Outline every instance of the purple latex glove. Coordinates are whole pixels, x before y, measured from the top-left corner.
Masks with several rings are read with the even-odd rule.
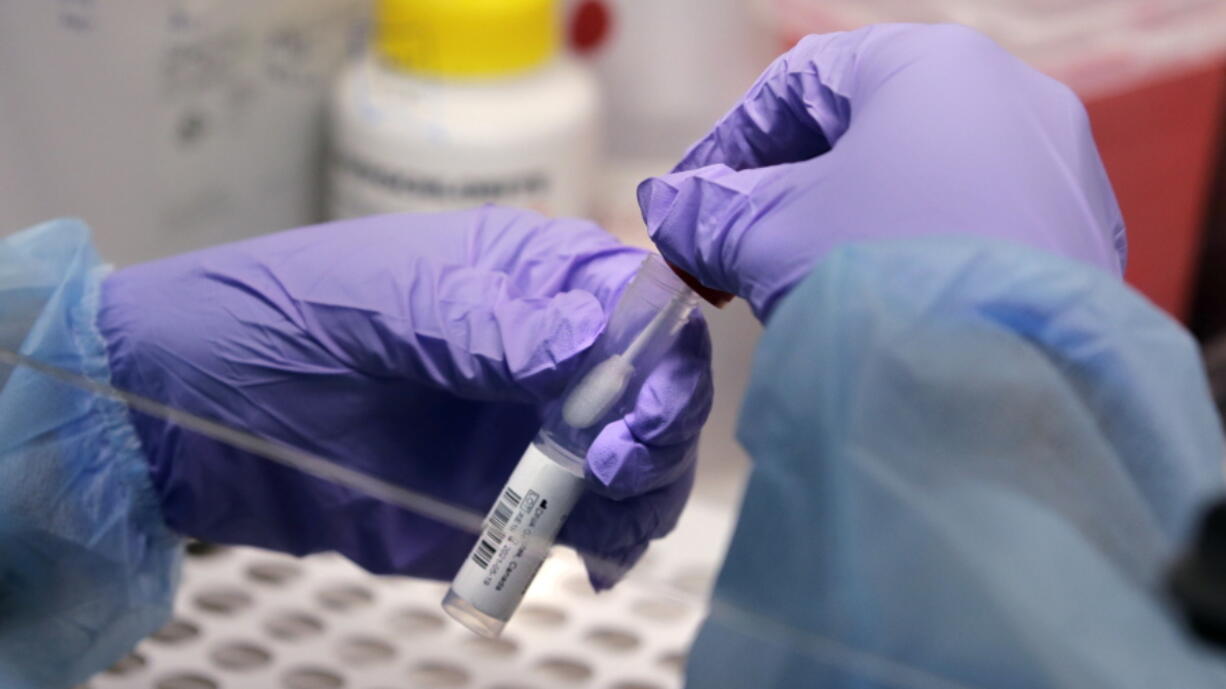
[[[175,407],[271,438],[484,514],[538,427],[537,409],[559,393],[644,257],[586,221],[550,220],[530,212],[488,207],[451,214],[382,216],[294,230],[120,270],[105,282],[99,325],[108,345],[116,385]],[[249,544],[300,554],[334,549],[374,572],[450,578],[476,537],[143,415],[134,414],[167,522],[182,534],[216,542]],[[712,399],[706,326],[696,316],[664,363],[648,378],[635,409],[600,436],[589,456],[601,457],[599,474],[589,471],[590,492],[575,509],[561,536],[567,543],[628,568],[654,539],[673,528],[692,484],[695,444]],[[609,587],[619,575],[604,568],[592,584]]]
[[[1127,253],[1122,218],[1093,140],[1084,108],[1069,88],[1031,69],[975,30],[953,25],[880,25],[846,33],[808,37],[774,62],[711,133],[694,145],[671,174],[645,181],[637,191],[643,216],[663,255],[706,285],[747,298],[760,319],[832,248],[851,241],[933,235],[976,235],[1016,241],[1089,263],[1119,276]]]

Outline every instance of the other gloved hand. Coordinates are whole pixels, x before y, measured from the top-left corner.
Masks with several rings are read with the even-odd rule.
[[[589,223],[494,207],[450,214],[381,216],[295,230],[120,270],[105,282],[99,325],[107,342],[116,385],[186,411],[279,441],[478,512],[485,512],[538,427],[537,408],[561,392],[579,359],[601,331],[612,306],[645,257]],[[135,423],[152,467],[153,482],[169,526],[186,535],[217,542],[250,544],[300,554],[334,549],[374,572],[450,578],[476,537],[138,413]],[[704,324],[696,317],[643,389],[634,412],[607,427],[588,453],[591,493],[578,504],[561,535],[564,541],[628,568],[654,539],[672,529],[691,487],[697,436],[710,406],[709,343]],[[592,575],[596,588],[610,587],[618,575],[605,569]]]
[[[637,192],[645,222],[664,256],[706,285],[747,298],[760,319],[832,248],[858,240],[936,235],[975,235],[1015,241],[1091,264],[1118,275],[1122,272],[1126,246],[1121,216],[1079,100],[1063,85],[1034,71],[977,32],[960,26],[882,25],[845,33],[807,37],[775,62],[710,133],[691,148],[671,174],[645,181]]]

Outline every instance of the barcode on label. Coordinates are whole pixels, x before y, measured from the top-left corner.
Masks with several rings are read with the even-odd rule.
[[[504,534],[501,530],[490,528],[484,533],[476,548],[473,553],[473,560],[483,569],[488,568],[491,560],[496,553],[504,538]]]
[[[511,488],[507,486],[490,516],[489,524],[472,556],[473,560],[483,569],[487,568],[505,538],[505,529],[509,520],[522,500],[521,496]]]
[[[518,508],[522,498],[516,491],[509,487],[504,489],[503,500],[510,504],[511,508]]]
[[[518,493],[509,487],[507,487],[492,513],[490,519],[491,523],[499,529],[505,529],[507,523],[520,503],[521,499]]]

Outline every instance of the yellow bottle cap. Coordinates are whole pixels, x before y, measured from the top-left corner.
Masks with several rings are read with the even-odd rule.
[[[375,18],[375,45],[377,53],[392,67],[417,73],[441,77],[490,77],[525,71],[546,61],[557,52],[559,39],[558,16],[554,0],[379,0]]]

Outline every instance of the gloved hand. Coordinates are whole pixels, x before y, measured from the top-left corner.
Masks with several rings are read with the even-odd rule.
[[[808,37],[775,61],[713,130],[689,150],[672,174],[645,181],[637,191],[643,216],[663,255],[708,286],[747,298],[760,319],[834,247],[858,240],[936,235],[975,235],[1019,242],[1094,265],[1118,276],[1123,270],[1126,246],[1122,220],[1080,102],[1065,86],[1034,71],[977,32],[960,26],[882,25],[845,33]]]
[[[282,442],[483,514],[538,428],[537,408],[559,394],[582,354],[600,333],[614,303],[645,257],[591,224],[499,207],[447,214],[381,216],[295,230],[120,270],[105,282],[99,325],[107,343],[116,385],[180,409]],[[167,523],[182,534],[217,542],[250,544],[299,554],[336,550],[372,571],[450,578],[476,537],[147,416],[133,415]],[[709,343],[704,324],[696,317],[644,387],[634,411],[605,429],[589,452],[591,491],[575,509],[562,534],[563,541],[627,568],[641,555],[649,541],[673,527],[691,487],[697,436],[710,406]],[[610,587],[620,573],[603,569],[592,577],[596,588]]]

